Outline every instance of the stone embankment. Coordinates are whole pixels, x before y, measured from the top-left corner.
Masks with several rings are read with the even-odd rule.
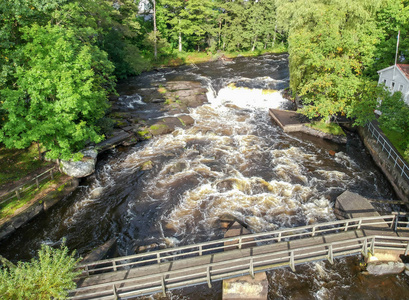
[[[0,240],[6,237],[25,224],[37,216],[49,209],[77,188],[79,183],[79,179],[72,178],[64,175],[60,180],[46,191],[43,192],[47,194],[38,195],[27,204],[19,209],[12,215],[0,219]]]
[[[381,169],[391,184],[398,197],[403,201],[409,204],[409,185],[408,181],[403,178],[400,170],[394,164],[387,152],[383,151],[382,145],[378,144],[376,140],[372,136],[369,131],[367,127],[359,127],[358,132],[366,148],[379,168]],[[387,140],[386,136],[383,135],[379,128],[378,129],[382,135],[385,140]],[[397,153],[399,152],[396,149],[393,150]],[[388,144],[392,145],[391,143]]]

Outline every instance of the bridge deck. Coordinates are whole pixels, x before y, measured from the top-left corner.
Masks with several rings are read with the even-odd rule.
[[[111,299],[115,296],[124,298],[161,292],[171,289],[206,283],[211,286],[211,282],[254,273],[281,267],[288,266],[295,270],[295,265],[308,262],[327,259],[332,263],[334,258],[362,253],[366,255],[368,251],[374,252],[375,248],[396,248],[403,253],[407,252],[409,239],[399,237],[390,228],[387,222],[379,222],[380,216],[376,222],[372,221],[372,225],[361,225],[366,223],[361,220],[357,229],[358,220],[347,220],[339,222],[345,225],[337,228],[338,232],[317,236],[311,236],[311,232],[320,231],[314,226],[307,226],[297,233],[298,228],[272,233],[275,237],[275,242],[267,245],[265,241],[255,240],[249,241],[249,238],[242,237],[239,242],[243,244],[242,249],[237,249],[238,245],[234,246],[222,246],[214,247],[211,254],[197,255],[197,251],[189,253],[175,254],[181,256],[177,261],[174,257],[160,257],[160,251],[147,254],[153,256],[156,252],[159,258],[157,263],[132,267],[134,257],[129,257],[129,265],[127,266],[127,258],[122,258],[121,263],[110,265],[111,261],[99,262],[99,266],[114,269],[108,272],[92,275],[79,280],[77,289],[69,295],[74,299]],[[89,269],[91,273],[93,265],[88,265]],[[348,231],[348,226],[355,227]],[[192,257],[192,253],[197,256]]]

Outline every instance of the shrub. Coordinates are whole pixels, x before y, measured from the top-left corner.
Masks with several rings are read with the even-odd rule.
[[[20,262],[15,266],[3,267],[0,271],[0,298],[5,299],[64,299],[68,296],[68,291],[75,288],[76,286],[73,280],[80,273],[74,269],[79,260],[75,258],[75,251],[69,255],[68,250],[64,242],[59,249],[55,249],[46,245],[42,245],[41,249],[38,253],[38,258],[34,258],[29,262]]]

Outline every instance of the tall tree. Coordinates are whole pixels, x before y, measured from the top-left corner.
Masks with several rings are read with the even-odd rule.
[[[380,1],[350,0],[317,0],[311,1],[300,0],[286,3],[280,7],[282,16],[287,14],[287,20],[292,20],[288,26],[289,36],[290,71],[291,75],[290,86],[292,90],[302,96],[305,103],[304,113],[310,117],[323,117],[327,119],[331,116],[339,114],[349,114],[356,102],[357,97],[364,82],[363,71],[373,63],[376,46],[379,40],[380,32],[376,25],[374,15],[380,5]]]
[[[42,143],[48,151],[47,156],[51,158],[71,158],[73,153],[81,149],[87,141],[98,142],[103,138],[96,123],[103,117],[108,106],[107,94],[113,87],[113,79],[111,75],[114,66],[108,60],[106,54],[93,45],[84,43],[78,39],[77,31],[72,29],[50,24],[44,26],[34,25],[22,28],[22,40],[27,43],[19,50],[15,76],[16,80],[13,86],[3,89],[0,93],[4,108],[7,113],[6,121],[0,131],[0,139],[7,147],[24,148],[35,142]]]

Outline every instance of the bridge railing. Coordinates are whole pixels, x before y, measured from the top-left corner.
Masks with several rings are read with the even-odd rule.
[[[393,145],[391,145],[390,141],[384,137],[372,122],[368,123],[367,127],[372,136],[381,147],[382,145],[382,150],[388,154],[388,159],[393,163],[393,167],[399,170],[400,175],[409,183],[409,167],[406,162],[402,157],[395,149]]]
[[[83,276],[88,276],[92,274],[121,270],[169,261],[178,259],[205,255],[232,249],[240,249],[252,246],[292,240],[319,235],[328,234],[371,227],[378,229],[382,226],[386,229],[395,229],[399,227],[396,221],[396,215],[392,214],[390,215],[341,220],[299,227],[283,229],[269,232],[259,233],[240,236],[173,248],[121,257],[83,264],[78,267],[83,270]]]
[[[216,262],[211,262],[189,268],[188,270],[182,269],[167,271],[157,274],[139,276],[136,281],[132,278],[99,284],[95,286],[90,286],[76,289],[74,294],[70,295],[72,299],[112,299],[112,296],[123,298],[146,295],[159,292],[166,294],[166,290],[207,283],[211,288],[212,282],[239,276],[250,275],[254,277],[255,273],[282,267],[290,267],[294,272],[296,265],[314,261],[327,260],[334,264],[334,259],[351,255],[362,254],[366,256],[370,253],[374,254],[376,250],[397,250],[407,256],[409,249],[409,238],[392,236],[381,236],[375,235],[322,244],[275,251],[273,247],[268,253],[266,253]]]

